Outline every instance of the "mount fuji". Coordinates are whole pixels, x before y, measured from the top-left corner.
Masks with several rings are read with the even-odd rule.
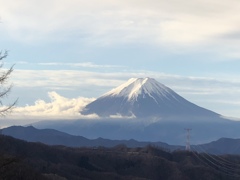
[[[132,78],[125,83],[103,95],[85,107],[81,112],[81,114],[97,114],[100,118],[90,119],[81,119],[74,121],[50,121],[35,123],[34,126],[40,129],[48,128],[57,130],[71,134],[83,136],[90,139],[102,138],[115,140],[134,139],[140,141],[159,141],[177,145],[182,145],[185,141],[185,129],[192,129],[191,134],[191,142],[195,144],[209,142],[223,137],[232,138],[240,138],[240,121],[232,121],[226,117],[226,118],[217,113],[198,106],[188,101],[169,88],[151,78]]]
[[[188,101],[179,95],[169,88],[152,78],[130,78],[127,82],[108,92],[86,106],[81,113],[85,115],[92,114],[96,114],[101,117],[111,117],[115,116],[128,117],[145,118],[149,117],[160,118],[178,118],[182,117],[215,118],[220,116],[219,114],[198,106]]]

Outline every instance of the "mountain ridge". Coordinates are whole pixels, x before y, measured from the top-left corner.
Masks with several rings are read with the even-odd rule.
[[[70,147],[96,147],[100,146],[109,147],[113,147],[117,145],[123,144],[129,147],[143,147],[151,144],[156,146],[160,146],[164,148],[170,148],[170,147],[167,143],[159,142],[141,142],[133,139],[125,140],[114,140],[106,139],[99,137],[95,139],[89,139],[82,136],[79,136],[71,135],[67,133],[52,129],[38,129],[32,126],[22,127],[24,126],[12,126],[10,127],[1,129],[1,134],[11,136],[18,139],[24,140],[30,142],[40,142],[49,145],[64,145]]]
[[[109,148],[121,145],[125,146],[129,148],[136,148],[149,146],[159,147],[168,150],[168,151],[183,150],[185,149],[185,146],[175,145],[170,145],[164,142],[150,142],[138,141],[133,139],[125,140],[115,140],[105,139],[100,137],[96,139],[89,139],[82,136],[76,136],[66,133],[52,129],[38,129],[32,126],[22,127],[24,126],[12,126],[10,127],[1,129],[1,134],[9,136],[29,142],[39,142],[43,143],[47,145],[61,145],[69,147],[107,147]],[[220,139],[206,143],[202,144],[195,145],[191,145],[191,149],[200,153],[221,154],[240,154],[240,148],[239,144],[240,142],[240,138],[236,139],[230,138],[220,138]]]

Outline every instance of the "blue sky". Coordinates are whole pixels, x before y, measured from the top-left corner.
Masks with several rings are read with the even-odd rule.
[[[174,0],[167,1],[161,0],[116,0],[112,1],[106,0],[91,0],[87,1],[79,0],[45,0],[39,1],[33,0],[5,1],[1,0],[0,13],[1,20],[0,29],[1,49],[9,51],[9,55],[5,62],[5,68],[15,63],[15,69],[11,81],[14,85],[13,90],[6,102],[19,98],[17,111],[19,116],[31,115],[38,118],[42,118],[61,114],[66,109],[65,117],[76,113],[83,105],[132,77],[151,77],[171,88],[183,97],[196,104],[227,116],[240,118],[240,74],[239,70],[240,64],[240,11],[240,2],[236,0],[223,0],[219,1],[213,0],[180,1]],[[69,105],[64,107],[60,103]]]

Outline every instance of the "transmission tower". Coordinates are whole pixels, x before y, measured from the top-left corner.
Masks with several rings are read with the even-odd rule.
[[[186,134],[186,151],[191,151],[190,146],[190,131],[193,130],[189,128],[185,128]]]

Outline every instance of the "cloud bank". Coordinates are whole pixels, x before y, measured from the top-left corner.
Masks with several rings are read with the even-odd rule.
[[[214,0],[192,1],[185,0],[181,1],[172,0],[168,1],[162,0],[151,0],[153,1],[143,0],[139,1],[135,0],[128,1],[124,0],[108,1],[110,0],[92,0],[88,1],[78,0],[70,0],[72,1],[63,0],[59,1],[55,0],[42,0],[41,3],[36,0],[22,0],[17,2],[13,0],[4,1],[0,0],[4,5],[0,7],[1,16],[4,27],[1,31],[3,34],[16,40],[31,43],[48,40],[61,41],[76,41],[76,39],[83,40],[86,44],[108,45],[126,43],[149,43],[158,44],[164,47],[181,52],[183,49],[188,50],[204,46],[207,52],[210,46],[212,51],[221,49],[225,51],[226,55],[234,57],[239,57],[238,49],[239,43],[239,28],[238,24],[240,15],[239,10],[240,6],[240,2],[235,0],[226,0],[218,1]],[[227,43],[235,38],[235,43]]]
[[[50,99],[50,102],[46,102],[43,100],[37,100],[34,105],[28,105],[21,107],[16,107],[13,111],[8,118],[21,119],[32,119],[30,118],[39,119],[70,119],[91,118],[97,118],[97,115],[96,115],[83,116],[78,112],[83,108],[89,103],[96,99],[92,98],[84,98],[82,97],[70,99],[64,97],[53,91],[52,92],[48,92],[48,95]]]

